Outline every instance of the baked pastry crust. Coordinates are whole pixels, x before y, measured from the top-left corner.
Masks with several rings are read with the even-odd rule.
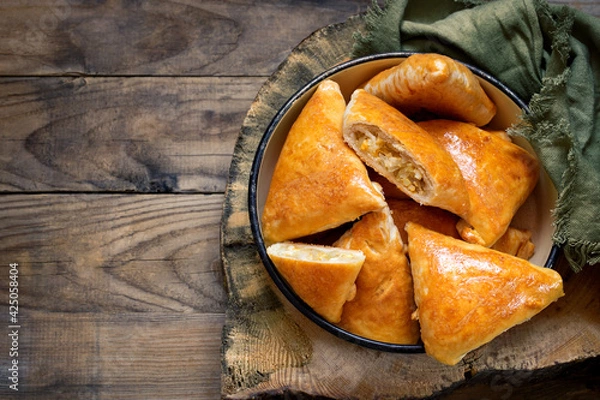
[[[291,128],[276,164],[262,215],[262,230],[266,243],[271,243],[294,239],[330,229],[355,220],[365,213],[380,209],[385,206],[383,195],[375,188],[370,180],[365,166],[353,151],[347,146],[342,137],[342,119],[346,104],[338,84],[330,80],[325,80],[318,87],[303,109]]]
[[[408,244],[408,235],[404,228],[407,222],[411,221],[419,224],[427,228],[451,237],[460,238],[456,228],[456,224],[459,219],[457,216],[445,210],[434,207],[421,205],[410,199],[403,200],[399,199],[388,199],[387,202],[392,214],[393,219],[399,230],[403,243]]]
[[[490,122],[496,112],[496,106],[487,95],[481,86],[476,76],[463,64],[443,55],[427,53],[412,55],[398,65],[381,72],[369,80],[363,87],[366,91],[382,99],[408,115],[414,114],[422,109],[436,114],[441,118],[456,119],[482,126]]]
[[[413,296],[412,278],[400,234],[387,207],[382,210],[365,215],[333,245],[344,248],[358,250],[365,254],[366,259],[356,281],[357,292],[354,299],[345,303],[339,326],[350,332],[367,338],[384,342],[402,344],[415,344],[419,339],[419,331],[418,322],[411,319],[411,315],[416,309]]]
[[[465,183],[458,167],[452,158],[433,137],[399,111],[382,100],[358,88],[353,94],[344,114],[343,133],[344,138],[349,145],[366,164],[395,185],[407,195],[419,203],[439,207],[459,215],[464,214],[469,210],[469,201]]]
[[[526,229],[521,229],[509,226],[505,233],[497,240],[491,248],[524,259],[530,259],[533,255],[535,251],[535,245],[531,240],[532,232]]]
[[[464,219],[458,222],[457,229],[464,240],[490,247],[505,233],[515,214],[533,190],[538,181],[540,173],[539,161],[526,150],[496,134],[485,131],[471,124],[449,120],[429,120],[417,124],[431,134],[452,157],[460,169],[466,185],[470,207],[467,213],[457,214]]]
[[[340,321],[343,306],[346,301],[353,299],[356,293],[355,281],[365,260],[365,256],[361,251],[344,249],[334,247],[300,243],[282,242],[267,247],[267,253],[279,272],[297,295],[318,314],[329,322],[336,323]]]
[[[415,314],[420,323],[422,340],[427,353],[444,364],[455,365],[470,351],[487,343],[508,329],[531,318],[563,295],[562,278],[556,271],[534,265],[525,260],[478,245],[472,244],[437,233],[410,222],[405,226],[409,236],[408,249],[414,283],[415,299],[418,308]]]

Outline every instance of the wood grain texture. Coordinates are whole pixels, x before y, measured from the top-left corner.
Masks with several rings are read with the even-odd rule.
[[[0,2],[0,75],[66,75],[70,74],[113,75],[155,75],[268,76],[286,56],[292,46],[302,40],[309,33],[329,24],[341,22],[348,16],[365,10],[371,1],[351,0],[319,2],[313,1],[192,1],[119,1],[47,0],[43,1],[23,0],[13,0]]]
[[[246,204],[248,173],[258,141],[278,107],[308,79],[345,59],[349,53],[350,34],[361,27],[361,20],[352,19],[345,23],[324,28],[302,42],[261,89],[245,120],[236,146],[230,174],[230,184],[226,193],[223,221],[223,257],[229,297],[224,333],[223,392],[225,398],[237,399],[267,396],[307,396],[330,398],[418,398],[476,393],[478,397],[503,396],[508,389],[513,393],[530,393],[519,387],[534,382],[551,381],[563,371],[559,366],[569,366],[573,371],[591,367],[577,364],[585,360],[595,366],[600,365],[600,299],[596,296],[600,289],[600,270],[589,269],[575,276],[563,260],[558,267],[564,278],[566,296],[526,323],[513,328],[490,343],[470,353],[461,363],[452,367],[443,365],[424,354],[393,354],[362,348],[339,339],[319,328],[298,312],[275,290],[254,249],[252,236],[248,225]],[[554,386],[555,393],[574,396],[581,395],[580,388]],[[598,395],[597,389],[592,388],[583,394]],[[283,326],[287,327],[285,336],[279,336]],[[268,349],[276,349],[278,359]]]
[[[225,304],[219,249],[219,228],[223,195],[104,195],[74,194],[24,195],[0,196],[0,287],[9,287],[8,263],[19,263],[19,303],[21,386],[20,394],[50,399],[67,398],[197,398],[214,399],[220,394],[219,373],[220,346]],[[9,357],[0,357],[0,379],[7,381]],[[8,354],[7,341],[1,341],[1,354]],[[9,315],[4,301],[0,308],[3,315]],[[1,385],[0,395],[9,393],[6,385]]]
[[[55,78],[0,78],[0,118],[3,122],[0,131],[0,191],[16,192],[37,191],[96,191],[167,192],[198,192],[215,193],[224,191],[233,147],[245,114],[260,87],[261,78],[78,78],[59,77]]]
[[[21,314],[20,321],[21,326],[19,343],[20,389],[16,395],[4,384],[0,386],[0,398],[41,399],[195,399],[214,400],[220,396],[219,363],[221,342],[220,333],[224,318],[223,313],[173,312],[125,312],[105,313],[93,312],[69,313],[37,311],[26,308]],[[7,382],[6,372],[9,360],[3,356],[0,360],[3,382]],[[7,354],[6,342],[2,340],[2,355]]]
[[[288,1],[265,0],[256,2],[247,0],[229,1],[212,0],[208,1],[181,0],[139,2],[111,0],[95,1],[73,0],[8,0],[0,2],[0,76],[63,75],[154,75],[269,76],[285,58],[293,45],[304,39],[307,34],[327,25],[342,22],[348,16],[364,11],[372,2],[365,0],[313,1]],[[591,15],[600,16],[600,7],[596,0],[569,1],[565,0],[551,0],[550,3],[569,4]]]
[[[188,398],[193,395],[208,399],[215,398],[220,391],[218,368],[221,342],[220,337],[225,302],[218,249],[222,196],[184,195],[83,195],[21,195],[5,196],[0,199],[0,251],[3,261],[19,263],[21,346],[20,362],[23,393],[42,398],[149,398]],[[4,263],[0,269],[0,287],[8,287],[8,266]],[[2,379],[6,380],[8,358],[4,357],[0,361]],[[2,314],[7,316],[7,307],[2,303]],[[3,341],[2,354],[8,353]]]
[[[20,297],[23,305],[29,309],[50,312],[199,312],[216,313],[224,311],[224,296],[219,257],[219,227],[223,195],[66,195],[13,195],[0,197],[0,252],[4,263],[19,263]],[[8,264],[1,264],[0,287],[8,287]]]

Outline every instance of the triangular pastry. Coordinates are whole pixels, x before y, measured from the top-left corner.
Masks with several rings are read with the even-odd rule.
[[[562,278],[556,271],[534,265],[525,260],[478,245],[469,243],[434,232],[410,221],[406,227],[409,237],[409,256],[414,283],[415,299],[417,310],[415,314],[420,323],[422,340],[427,354],[441,362],[450,365],[456,364],[469,352],[487,343],[508,329],[531,318],[563,295]]]
[[[470,122],[480,126],[487,125],[496,113],[496,106],[487,95],[481,86],[476,76],[464,65],[448,57],[438,54],[413,54],[398,65],[383,71],[372,78],[365,84],[364,89],[370,93],[382,99],[408,115],[412,115],[422,109],[446,118]]]
[[[425,130],[434,137],[451,156],[459,167],[465,181],[469,198],[470,208],[466,214],[457,214],[464,219],[456,225],[462,238],[471,243],[476,243],[489,247],[495,243],[505,232],[519,208],[532,192],[539,178],[540,166],[537,158],[522,148],[498,135],[486,131],[467,123],[449,120],[432,120],[417,123]]]
[[[469,210],[468,196],[465,183],[458,167],[451,157],[434,138],[399,111],[380,99],[358,88],[353,94],[344,114],[343,133],[345,140],[366,164],[395,185],[411,198],[420,203],[445,209],[459,215]]]
[[[345,303],[339,326],[350,332],[367,338],[384,342],[402,344],[415,344],[419,338],[418,322],[410,318],[415,309],[411,274],[401,237],[391,215],[390,211],[387,207],[382,210],[365,215],[333,245],[344,248],[363,251],[366,258],[356,281],[357,292],[354,299]]]
[[[365,166],[353,151],[347,146],[342,137],[342,119],[346,104],[338,84],[330,80],[325,80],[318,87],[303,109],[290,130],[281,152],[274,171],[262,216],[262,230],[266,242],[271,243],[294,239],[324,231],[354,220],[368,212],[380,209],[385,206],[383,195],[375,188],[370,180]]]
[[[346,301],[353,299],[356,293],[355,281],[365,260],[365,255],[357,250],[350,250],[327,246],[299,243],[284,242],[271,245],[267,249],[267,253],[278,271],[298,296],[318,314],[328,321],[334,323],[339,322],[343,306]]]

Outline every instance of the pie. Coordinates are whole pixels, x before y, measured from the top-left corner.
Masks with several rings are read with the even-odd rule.
[[[390,211],[387,207],[382,210],[366,214],[333,245],[344,248],[362,251],[366,257],[356,281],[356,296],[344,305],[341,319],[339,326],[348,331],[366,338],[390,343],[407,344],[415,344],[419,339],[419,331],[418,322],[411,319],[411,315],[415,310],[412,278],[400,233],[394,222]]]
[[[398,65],[381,72],[369,80],[363,87],[366,91],[382,99],[410,116],[423,110],[433,113],[440,118],[455,119],[466,122],[471,122],[479,126],[487,125],[496,113],[496,107],[481,86],[476,76],[464,65],[444,55],[427,53],[412,55]]]
[[[396,186],[412,199],[422,204],[439,207],[459,215],[465,214],[469,209],[469,196],[460,170],[448,152],[427,132],[392,106],[362,89],[356,89],[353,94],[344,114],[343,129],[344,139],[365,163]]]
[[[331,80],[325,80],[318,87],[303,109],[291,128],[282,149],[273,174],[262,215],[262,230],[265,241],[269,244],[298,238],[327,230],[355,220],[368,212],[380,209],[386,205],[383,195],[370,180],[365,166],[354,152],[347,146],[342,137],[342,120],[346,104],[338,84]]]
[[[490,247],[505,233],[515,214],[533,190],[538,181],[540,173],[540,166],[537,158],[519,146],[493,133],[488,132],[468,123],[450,120],[429,120],[417,124],[435,138],[438,142],[451,156],[462,173],[469,198],[469,210],[465,213],[457,213],[463,218],[457,224],[458,232],[464,240]]]
[[[341,317],[343,305],[349,300],[353,299],[356,293],[355,281],[365,260],[365,256],[361,251],[344,249],[335,247],[301,243],[283,242],[270,245],[267,249],[267,253],[278,271],[288,284],[299,297],[318,314],[328,321],[334,323],[339,322]]]
[[[508,329],[528,320],[559,298],[564,295],[562,278],[556,271],[534,265],[527,261],[480,245],[468,243],[430,230],[410,221],[406,226],[409,238],[408,251],[414,283],[415,300],[417,307],[414,317],[419,320],[422,338],[426,353],[444,364],[455,365],[469,352],[487,343]]]

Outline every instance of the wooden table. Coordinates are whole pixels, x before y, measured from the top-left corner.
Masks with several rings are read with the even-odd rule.
[[[302,2],[256,1],[103,1],[49,0],[40,2],[11,0],[0,2],[0,285],[1,299],[0,335],[12,339],[0,341],[0,398],[15,395],[8,378],[18,375],[19,398],[187,398],[216,399],[221,393],[221,346],[226,304],[220,248],[221,218],[229,167],[242,122],[261,86],[297,44],[317,29],[365,11],[371,0]],[[562,1],[599,17],[600,5],[597,1]],[[7,298],[18,281],[18,313],[9,314]],[[16,343],[19,355],[8,355]],[[18,373],[14,373],[13,361],[18,361]]]

